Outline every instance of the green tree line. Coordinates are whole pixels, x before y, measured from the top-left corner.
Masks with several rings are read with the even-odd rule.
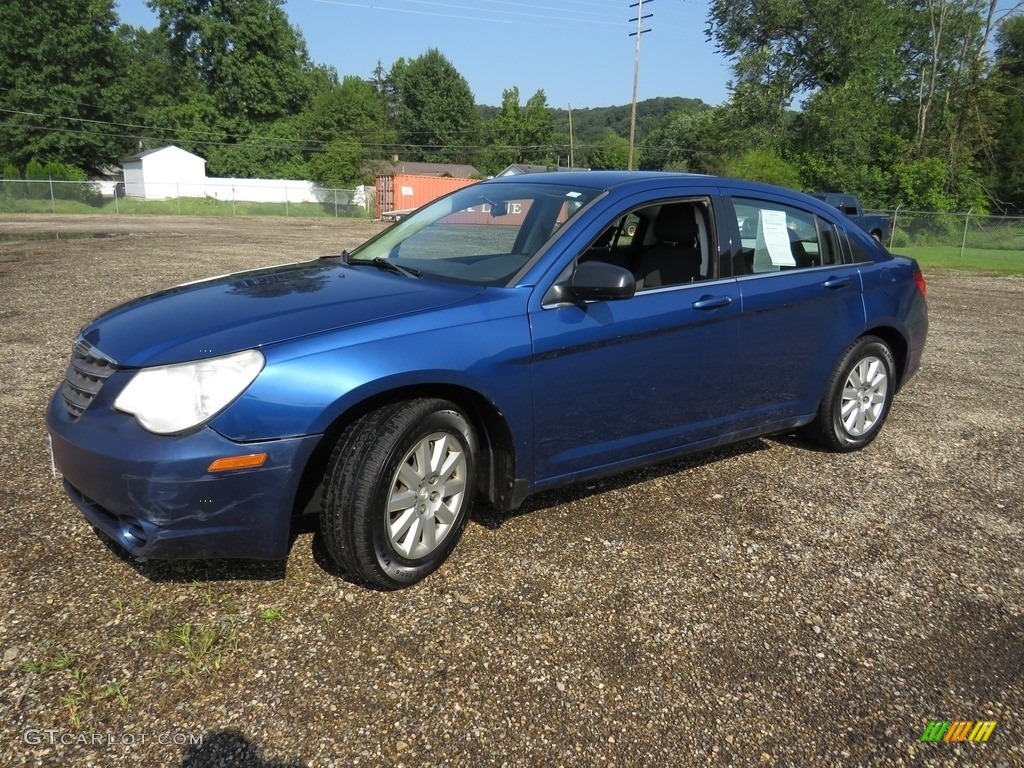
[[[151,30],[119,24],[113,0],[64,0],[60,3],[11,2],[0,5],[0,165],[7,179],[46,167],[68,178],[118,165],[127,154],[172,143],[204,157],[211,176],[308,178],[333,187],[365,182],[391,158],[469,164],[490,175],[513,163],[592,168],[625,168],[630,105],[574,110],[551,108],[542,89],[527,97],[511,83],[496,106],[477,105],[466,80],[438,49],[369,69],[369,76],[342,74],[312,61],[300,32],[290,24],[281,0],[149,0],[159,24]],[[1024,17],[984,0],[711,0],[707,33],[733,67],[729,101],[713,108],[697,99],[670,96],[642,101],[636,110],[638,167],[743,176],[805,189],[855,191],[871,206],[945,210],[1024,211]]]
[[[928,210],[1024,210],[1022,112],[1024,93],[1024,17],[994,0],[746,0],[711,0],[708,35],[731,61],[734,76],[730,101],[685,130],[692,151],[687,159],[704,170],[760,176],[813,189],[857,191],[868,205]]]

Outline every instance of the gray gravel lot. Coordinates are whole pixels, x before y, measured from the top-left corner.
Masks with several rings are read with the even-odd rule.
[[[44,405],[63,374],[74,333],[91,317],[121,300],[189,279],[328,253],[355,245],[380,227],[370,222],[255,219],[11,217],[0,219],[0,490],[5,531],[0,566],[6,605],[0,609],[0,765],[277,766],[391,765],[752,766],[1024,766],[1024,445],[1024,280],[952,272],[928,275],[932,331],[923,370],[900,395],[883,434],[866,452],[842,456],[824,453],[784,435],[535,497],[515,516],[479,510],[451,560],[424,584],[395,594],[376,593],[349,584],[325,561],[311,527],[298,530],[287,564],[214,562],[133,564],[99,541],[50,474],[43,420]],[[921,733],[933,719],[997,721],[987,744],[920,743]],[[61,232],[61,239],[10,239],[33,232]],[[68,239],[85,230],[119,237]]]

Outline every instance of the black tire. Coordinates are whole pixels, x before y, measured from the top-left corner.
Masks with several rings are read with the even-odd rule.
[[[825,395],[820,404],[816,419],[802,430],[811,439],[835,452],[850,452],[864,448],[877,436],[890,410],[896,386],[894,356],[889,346],[878,337],[866,336],[859,339],[849,347],[830,376]]]
[[[477,436],[468,419],[450,402],[437,399],[420,399],[387,406],[358,419],[342,434],[327,466],[320,522],[325,549],[349,576],[367,585],[390,591],[417,583],[439,567],[457,544],[470,513],[475,491]],[[408,503],[410,507],[389,511],[389,502],[394,506]],[[438,457],[443,472],[435,472]]]

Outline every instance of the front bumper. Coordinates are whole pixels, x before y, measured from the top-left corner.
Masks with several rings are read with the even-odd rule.
[[[238,558],[281,559],[287,557],[292,507],[303,468],[321,436],[315,435],[252,443],[234,443],[207,426],[187,435],[163,436],[148,433],[130,416],[102,407],[98,402],[73,422],[57,394],[50,402],[45,416],[56,468],[63,476],[66,491],[91,524],[109,536],[136,558]],[[210,473],[207,468],[215,458],[266,452],[266,462],[258,468]]]

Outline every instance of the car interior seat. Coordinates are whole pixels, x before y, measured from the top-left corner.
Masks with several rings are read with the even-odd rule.
[[[818,266],[817,259],[808,254],[806,249],[798,234],[792,230],[789,230],[789,235],[791,250],[797,268],[805,268]]]
[[[653,236],[657,242],[642,255],[635,273],[638,289],[666,286],[692,282],[701,278],[702,253],[699,243],[699,232],[694,205],[690,203],[674,203],[661,206],[653,225]]]
[[[606,229],[579,259],[581,263],[587,261],[600,261],[620,267],[630,271],[630,250],[619,248],[613,248],[613,242],[618,227],[614,224]]]

